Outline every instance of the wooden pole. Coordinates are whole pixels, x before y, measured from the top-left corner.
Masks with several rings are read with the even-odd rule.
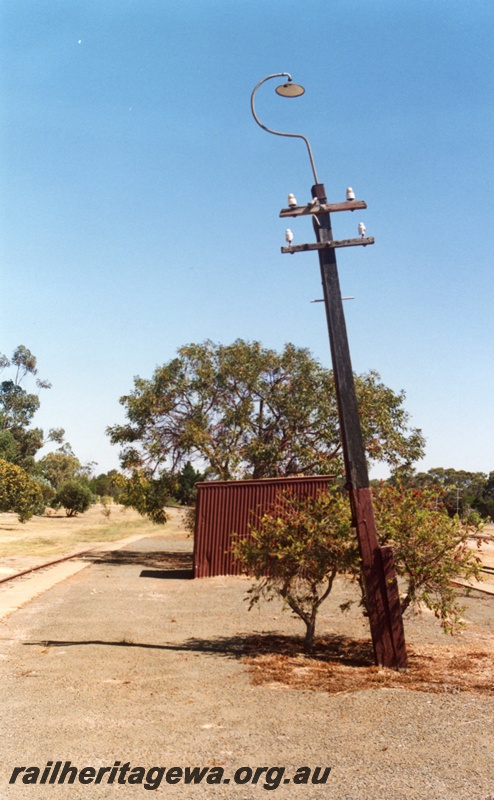
[[[318,249],[332,359],[347,482],[354,524],[356,528],[362,562],[365,591],[376,665],[405,670],[407,666],[407,654],[392,550],[388,547],[381,548],[378,542],[355,388],[334,247]],[[333,242],[330,212],[325,211],[314,217],[314,226],[318,242]],[[324,184],[316,184],[312,189],[312,197],[318,199],[320,204],[327,204]]]

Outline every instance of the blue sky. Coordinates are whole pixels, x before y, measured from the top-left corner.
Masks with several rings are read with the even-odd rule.
[[[0,9],[1,94],[0,175],[1,265],[1,352],[9,354],[22,342],[38,357],[39,374],[52,382],[35,421],[44,428],[61,425],[80,460],[97,462],[97,473],[118,466],[118,450],[109,444],[104,428],[124,419],[119,397],[131,390],[134,376],[148,377],[183,344],[211,339],[226,344],[240,337],[280,349],[287,340],[308,348],[327,366],[330,359],[323,305],[308,302],[322,295],[316,254],[280,255],[286,222],[277,216],[290,191],[302,202],[309,200],[312,175],[303,142],[268,135],[252,121],[249,104],[252,89],[266,74],[288,71],[307,91],[295,101],[277,97],[272,80],[257,92],[257,110],[267,126],[307,134],[330,201],[343,200],[348,185],[369,205],[363,213],[334,215],[335,237],[355,236],[360,219],[377,241],[373,247],[338,251],[342,294],[356,296],[345,307],[354,371],[378,370],[387,386],[406,392],[405,406],[428,441],[422,469],[437,466],[494,471],[494,431],[492,423],[494,314],[491,246],[494,152],[494,6],[490,0],[416,0],[325,0],[254,3],[241,0],[84,0],[3,0]],[[297,243],[313,239],[309,220],[290,222]]]

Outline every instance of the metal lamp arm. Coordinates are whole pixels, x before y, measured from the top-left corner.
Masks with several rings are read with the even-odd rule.
[[[293,133],[280,132],[269,128],[260,121],[257,115],[254,102],[255,95],[260,86],[267,81],[274,78],[286,77],[290,83],[293,79],[289,73],[276,73],[263,78],[255,87],[251,96],[251,108],[252,114],[257,124],[264,130],[272,134],[285,137],[302,139],[306,144],[316,185],[319,183],[316,170],[311,148],[309,141],[304,135]]]

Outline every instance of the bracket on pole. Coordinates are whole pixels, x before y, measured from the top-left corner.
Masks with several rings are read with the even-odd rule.
[[[337,203],[328,203],[318,204],[310,203],[305,206],[297,206],[289,208],[285,208],[280,211],[279,217],[294,217],[313,214],[327,213],[343,211],[363,209],[367,208],[366,201],[354,200]]]
[[[359,238],[341,240],[334,240],[326,242],[320,242],[296,245],[293,245],[281,247],[281,252],[284,254],[293,254],[299,252],[311,251],[315,250],[319,251],[327,249],[332,249],[353,246],[364,246],[371,245],[375,243],[374,237],[361,237]]]

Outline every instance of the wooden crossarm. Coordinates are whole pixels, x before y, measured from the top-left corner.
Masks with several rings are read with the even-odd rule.
[[[366,202],[361,200],[355,200],[338,203],[330,203],[315,205],[309,204],[305,206],[298,206],[290,208],[285,208],[280,211],[279,217],[294,217],[313,214],[327,213],[343,211],[363,209],[367,208]]]
[[[281,252],[284,254],[291,254],[308,251],[330,249],[353,246],[364,246],[371,245],[375,243],[374,237],[360,237],[358,238],[340,240],[335,240],[328,242],[319,242],[281,247]]]

